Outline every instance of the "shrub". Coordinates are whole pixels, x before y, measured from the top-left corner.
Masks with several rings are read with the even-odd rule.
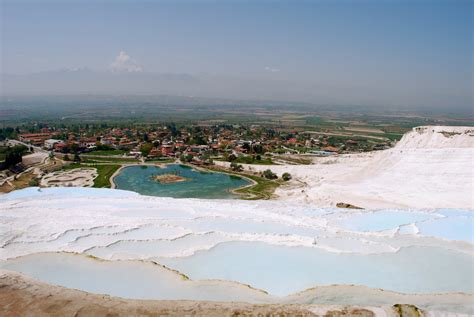
[[[264,178],[271,179],[276,179],[279,177],[269,169],[268,169],[264,171],[263,172],[262,174]]]
[[[287,173],[283,173],[282,178],[284,181],[288,181],[292,179],[292,178],[291,174]]]
[[[36,178],[34,178],[29,181],[29,186],[31,186],[35,187],[39,186],[39,180]]]
[[[80,162],[81,160],[81,159],[78,153],[76,152],[74,155],[73,161],[76,162]]]
[[[234,171],[239,172],[243,171],[243,166],[239,164],[235,163],[237,162],[232,162],[230,165],[231,169]]]

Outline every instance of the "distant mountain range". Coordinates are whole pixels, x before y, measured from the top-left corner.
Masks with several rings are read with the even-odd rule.
[[[15,74],[0,74],[0,95],[5,96],[73,95],[98,95],[169,96],[177,96],[186,100],[180,100],[180,104],[187,103],[191,104],[220,103],[225,99],[227,104],[270,104],[280,104],[288,106],[302,105],[342,105],[350,107],[354,105],[375,107],[381,110],[408,109],[445,113],[472,113],[472,104],[465,105],[461,99],[451,98],[445,103],[439,100],[435,101],[429,100],[434,96],[428,96],[419,103],[410,105],[400,100],[410,99],[408,92],[406,99],[403,92],[374,90],[356,82],[346,86],[322,80],[310,82],[306,80],[297,81],[281,78],[266,77],[252,78],[243,78],[214,75],[203,73],[196,74],[180,73],[163,73],[139,71],[134,72],[120,71],[97,71],[85,67],[81,67],[19,75]]]

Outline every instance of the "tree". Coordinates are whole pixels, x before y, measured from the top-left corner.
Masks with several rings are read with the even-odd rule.
[[[151,143],[145,143],[141,145],[140,150],[143,156],[147,156],[149,154],[153,147],[153,144]]]
[[[16,145],[13,147],[11,147],[6,150],[5,157],[5,162],[4,164],[5,168],[9,168],[14,166],[19,163],[22,162],[22,157],[25,152],[27,152],[28,148],[26,146],[22,145]]]
[[[228,157],[228,161],[231,162],[235,161],[237,158],[234,154],[230,154]]]
[[[292,179],[292,178],[291,174],[290,174],[286,172],[282,174],[282,178],[284,181],[288,181]]]
[[[269,169],[268,169],[264,171],[263,172],[262,174],[264,178],[271,179],[276,179],[279,177]]]
[[[187,163],[192,162],[193,158],[193,156],[189,154],[185,155],[184,154],[180,156],[180,161],[184,163]]]
[[[263,152],[264,150],[262,145],[260,144],[257,144],[253,145],[253,150],[254,152],[259,154],[263,154]]]
[[[74,153],[74,156],[73,161],[76,162],[80,162],[81,160],[81,159],[78,153],[76,153],[78,152]]]

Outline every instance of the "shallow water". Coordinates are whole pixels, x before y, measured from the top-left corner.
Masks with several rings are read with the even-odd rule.
[[[172,164],[162,168],[155,166],[132,166],[124,168],[120,172],[114,179],[117,189],[130,190],[145,195],[180,198],[204,198],[211,199],[238,198],[238,195],[231,193],[231,190],[250,184],[248,180],[238,177],[222,173],[206,172],[193,169],[187,166]],[[166,184],[162,184],[153,180],[152,177],[156,175],[169,174],[167,173],[176,174],[188,179],[186,181]]]
[[[105,294],[127,298],[142,299],[151,299],[174,300],[178,299],[195,300],[244,301],[251,302],[264,302],[268,300],[269,296],[240,285],[236,285],[231,283],[199,282],[190,281],[175,273],[151,262],[129,261],[103,261],[81,255],[58,253],[41,253],[27,256],[5,262],[0,262],[0,267],[6,269],[24,273],[29,276],[48,283],[100,294]]]
[[[463,216],[461,217],[447,217],[443,218],[433,219],[416,224],[419,230],[420,234],[426,236],[430,236],[439,237],[450,240],[456,240],[469,242],[474,244],[474,218],[471,216],[467,217]]]
[[[347,229],[355,231],[379,231],[395,229],[399,226],[426,220],[433,218],[433,214],[418,212],[395,210],[394,211],[388,210],[380,210],[376,212],[368,212],[352,213],[344,217],[344,218],[335,222],[338,224]]]
[[[442,248],[430,247],[416,247],[402,248],[399,252],[364,255],[358,254],[341,254],[329,252],[315,248],[278,246],[255,242],[229,242],[220,244],[208,251],[200,251],[189,257],[158,259],[159,262],[178,270],[193,279],[219,279],[236,281],[249,284],[254,287],[266,290],[274,295],[283,296],[318,285],[345,284],[365,285],[369,287],[409,293],[474,292],[474,258],[470,255]]]

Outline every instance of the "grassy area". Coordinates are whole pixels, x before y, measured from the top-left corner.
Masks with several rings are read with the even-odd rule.
[[[83,163],[101,163],[105,162],[116,163],[137,163],[140,161],[139,160],[131,158],[113,157],[97,157],[82,155],[81,158]]]
[[[110,188],[111,186],[110,178],[120,167],[120,165],[91,165],[91,167],[95,167],[97,169],[98,175],[94,180],[94,186],[92,187],[101,188]]]
[[[247,164],[266,165],[273,165],[275,164],[272,160],[271,158],[263,157],[259,160],[252,156],[238,156],[234,161],[235,163],[242,164]],[[218,158],[214,160],[223,161],[229,161],[223,158]]]
[[[236,172],[225,169],[220,167],[214,166],[208,166],[207,169],[214,171],[223,172],[229,174],[248,178],[254,181],[256,184],[247,187],[236,189],[235,192],[243,195],[243,199],[252,200],[258,200],[262,199],[266,200],[271,198],[275,190],[280,184],[280,180],[269,180],[262,177],[241,172]]]
[[[149,162],[162,163],[173,163],[177,160],[176,159],[168,157],[165,157],[161,158],[156,158],[146,159],[145,162]]]
[[[99,188],[110,188],[111,186],[110,180],[111,176],[116,172],[121,165],[113,164],[96,164],[72,163],[63,167],[64,170],[69,170],[77,168],[96,168],[98,175],[94,180],[94,187]]]
[[[90,155],[108,156],[118,155],[122,155],[128,153],[128,151],[124,150],[96,150],[98,151],[89,152]]]
[[[312,160],[307,158],[296,157],[282,156],[277,156],[276,158],[280,160],[285,162],[290,163],[301,165],[308,165],[312,164]]]
[[[255,185],[238,189],[234,191],[247,196],[243,199],[253,200],[266,199],[270,199],[276,189],[280,185],[279,181],[272,180],[268,180],[264,178],[257,176],[244,174],[242,173],[241,175],[249,178],[255,181],[256,183]]]

